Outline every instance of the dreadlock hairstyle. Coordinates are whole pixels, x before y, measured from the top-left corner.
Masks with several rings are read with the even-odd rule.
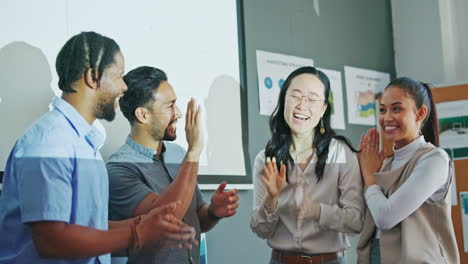
[[[95,81],[99,82],[104,71],[110,64],[114,63],[114,55],[121,50],[114,40],[94,32],[82,32],[79,34],[74,36],[69,40],[65,44],[60,51],[56,60],[56,68],[59,79],[58,86],[63,92],[70,93],[76,92],[72,87],[73,83],[80,79],[89,68],[92,72],[92,76]]]
[[[322,71],[318,70],[315,67],[307,66],[296,69],[289,75],[281,88],[277,105],[270,118],[270,129],[272,136],[266,145],[265,152],[265,157],[276,157],[278,169],[283,164],[290,165],[294,165],[294,161],[290,153],[290,147],[292,143],[292,139],[289,127],[284,118],[285,99],[287,90],[290,86],[293,79],[299,75],[304,74],[311,74],[317,77],[323,84],[325,88],[324,92],[325,104],[329,104],[326,109],[322,118],[323,122],[324,134],[320,133],[320,122],[315,128],[313,143],[312,147],[316,149],[317,161],[315,168],[315,172],[317,176],[317,182],[321,181],[323,177],[326,161],[328,155],[330,142],[334,138],[342,141],[354,152],[358,152],[352,146],[349,140],[345,136],[336,135],[335,131],[331,128],[330,119],[331,121],[332,106],[330,102],[330,82],[327,76]],[[286,178],[288,182],[289,175],[287,173]]]

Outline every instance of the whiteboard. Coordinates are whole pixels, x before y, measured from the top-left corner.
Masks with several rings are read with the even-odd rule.
[[[4,170],[7,157],[17,138],[37,118],[48,111],[48,106],[54,95],[60,96],[61,92],[57,86],[58,79],[55,69],[55,59],[60,49],[70,37],[82,31],[94,31],[115,39],[119,45],[125,58],[126,72],[144,64],[164,70],[177,95],[179,108],[184,112],[189,98],[194,97],[201,106],[204,120],[205,148],[200,161],[200,174],[213,175],[245,175],[241,122],[237,9],[235,0],[221,1],[212,0],[200,1],[187,1],[137,0],[132,1],[114,0],[97,1],[85,0],[76,1],[50,0],[37,1],[29,0],[3,0],[0,18],[0,119],[3,128],[0,140],[0,170]],[[110,123],[105,121],[97,122],[97,126],[106,131],[107,139],[101,151],[105,159],[123,144],[131,127],[118,109],[116,119]],[[187,148],[183,126],[185,122],[183,117],[178,123],[178,137],[175,143]]]

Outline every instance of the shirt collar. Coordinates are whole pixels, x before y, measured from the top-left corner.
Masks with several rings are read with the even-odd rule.
[[[129,136],[127,136],[126,143],[128,145],[133,149],[139,153],[151,159],[155,160],[159,160],[156,154],[157,154],[156,150],[149,148],[145,147],[134,140]],[[164,144],[162,141],[162,154],[164,155],[166,149]]]
[[[393,146],[394,155],[395,153],[394,159],[397,160],[404,160],[408,158],[414,154],[421,146],[425,144],[425,141],[424,136],[421,135],[410,143],[403,147],[399,149],[395,149]]]
[[[79,136],[85,137],[89,143],[93,146],[94,149],[99,149],[103,144],[105,140],[105,136],[95,127],[89,124],[83,117],[74,107],[64,100],[58,97],[55,97],[52,103],[52,106],[65,116],[70,123],[73,127]]]

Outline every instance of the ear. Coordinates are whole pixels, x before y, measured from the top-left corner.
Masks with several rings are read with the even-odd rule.
[[[84,80],[87,86],[92,89],[98,89],[99,87],[99,81],[97,77],[97,75],[94,69],[90,68],[87,68],[84,74]]]
[[[142,107],[137,107],[134,112],[135,117],[137,122],[142,124],[146,124],[149,123],[150,117],[150,115],[147,109]]]
[[[322,110],[321,117],[322,118],[324,114],[328,107],[328,104],[325,103],[323,106]]]
[[[428,113],[428,109],[424,104],[419,110],[418,108],[417,115],[417,120],[418,122],[422,122],[426,117]]]

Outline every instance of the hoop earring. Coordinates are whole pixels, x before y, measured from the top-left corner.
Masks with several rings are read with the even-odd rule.
[[[321,118],[320,122],[321,126],[320,129],[320,133],[323,135],[325,133],[325,129],[323,123],[323,118]]]

